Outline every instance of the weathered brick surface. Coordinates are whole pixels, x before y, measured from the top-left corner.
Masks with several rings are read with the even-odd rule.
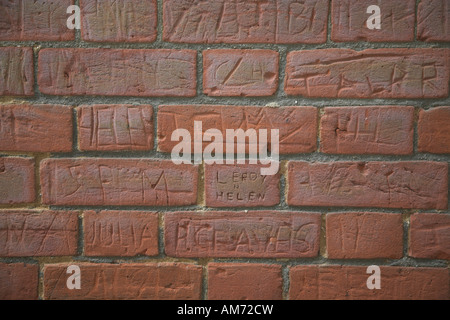
[[[418,125],[418,152],[440,153],[450,153],[450,107],[439,107],[428,110],[420,110]]]
[[[369,49],[359,52],[348,49],[332,49],[297,51],[290,52],[287,58],[285,92],[290,95],[301,95],[307,97],[345,98],[444,98],[448,96],[448,88],[449,78],[448,51],[444,49],[430,49]]]
[[[38,296],[38,291],[39,279],[38,281],[39,266],[34,264],[14,263],[9,264],[5,263],[0,263],[0,300],[37,300]]]
[[[331,40],[341,42],[349,41],[396,42],[405,42],[414,40],[415,19],[415,0],[394,1],[384,0],[374,2],[370,0],[334,0],[332,3],[332,27]],[[380,8],[381,14],[381,29],[370,30],[367,26],[367,21],[372,15],[372,13],[367,13],[367,9],[372,5],[376,5]]]
[[[419,40],[426,41],[441,41],[446,42],[450,41],[450,3],[446,0],[421,0],[418,5],[417,20],[417,35]]]
[[[146,105],[85,105],[77,108],[78,122],[78,135],[79,149],[83,151],[104,151],[143,150],[147,151],[153,149],[154,139],[153,110],[152,106]]]
[[[293,162],[288,163],[288,193],[287,197],[289,205],[300,206],[332,206],[398,208],[431,209],[446,209],[448,205],[448,163],[421,161],[419,162],[345,162],[323,163]]]
[[[411,215],[410,224],[410,229],[409,255],[413,257],[427,259],[439,259],[450,260],[450,216],[446,214],[419,213]]]
[[[400,107],[394,106],[378,107],[372,106],[370,107],[347,107],[325,108],[324,114],[321,119],[321,151],[325,153],[340,154],[388,154],[407,155],[413,153],[414,128],[414,107]]]
[[[0,157],[0,204],[22,204],[35,202],[35,182],[34,169],[35,171],[34,159],[30,158],[4,157]]]
[[[217,49],[215,50],[207,50],[203,52],[203,87],[205,95],[214,96],[270,96],[274,94],[278,87],[278,66],[279,53],[271,50],[257,50]]]
[[[199,43],[324,43],[326,39],[329,4],[327,0],[308,0],[304,1],[286,0],[260,1],[212,0],[205,2],[199,2],[172,0],[165,0],[164,5],[163,17],[164,21],[164,30],[163,34],[164,40],[174,42]]]
[[[157,49],[153,50],[139,49],[42,49],[39,54],[39,69],[38,82],[41,92],[51,95],[94,95],[117,96],[194,96],[196,92],[196,52],[192,50],[179,50]]]
[[[25,0],[0,0],[0,41],[10,40],[11,41],[67,41],[75,39],[75,31],[69,29],[66,22],[69,16],[66,12],[67,8],[75,2],[72,0],[59,0],[55,1],[45,0],[37,0],[33,1]]]
[[[367,280],[372,275],[366,273],[368,267],[354,266],[299,266],[290,268],[290,286],[289,295],[291,300],[360,300],[449,300],[449,271],[445,268],[416,268],[381,266],[381,289],[367,289]]]
[[[265,176],[260,173],[263,166],[250,164],[240,165],[234,165],[205,165],[205,172],[204,176],[205,184],[205,197],[206,205],[210,207],[251,207],[264,206],[268,207],[277,205],[280,201],[280,191],[279,187],[280,181],[280,176],[278,172],[276,175]]]
[[[7,257],[18,257],[59,256],[71,256],[77,254],[78,240],[78,213],[71,211],[58,211],[60,212],[46,211],[41,212],[33,211],[5,211],[0,213],[0,256]]]
[[[66,285],[67,279],[70,275],[66,274],[69,264],[48,265],[44,266],[44,299],[51,300],[165,300],[200,300],[202,277],[202,267],[194,265],[173,263],[149,264],[95,264],[79,263],[81,274],[81,290],[69,290]]]
[[[327,255],[331,259],[374,259],[379,258],[400,259],[403,255],[403,223],[401,214],[377,213],[338,213],[328,214],[326,220]]]
[[[180,142],[171,140],[171,135],[177,129],[184,129],[190,131],[192,144],[194,140],[194,121],[201,121],[203,134],[209,138],[205,133],[208,129],[216,129],[220,131],[225,141],[227,128],[234,130],[241,129],[245,130],[253,129],[258,132],[263,129],[267,130],[267,139],[269,150],[272,139],[271,130],[275,129],[279,130],[279,154],[308,153],[316,151],[317,141],[317,124],[318,112],[316,107],[282,107],[276,108],[248,106],[223,106],[201,105],[184,106],[180,105],[159,106],[158,113],[158,151],[169,152]],[[209,146],[210,142],[204,142],[203,147]],[[224,140],[224,153],[226,149]]]
[[[183,257],[211,257],[226,258],[230,257],[263,258],[293,258],[314,257],[318,255],[321,218],[320,214],[308,213],[273,212],[235,212],[187,213],[176,213],[165,214],[165,251],[168,256]]]
[[[281,300],[282,296],[282,288],[281,265],[253,264],[240,264],[236,263],[230,264],[212,263],[208,265],[208,300]]]
[[[153,42],[156,38],[157,34],[156,30],[157,26],[157,11],[156,0],[143,0],[139,1],[125,0],[80,0],[82,20],[82,37],[84,41],[103,42]]]
[[[198,167],[193,165],[175,165],[170,161],[161,161],[145,159],[108,159],[48,159],[41,162],[41,176],[42,198],[43,203],[53,205],[104,205],[175,206],[196,204],[197,199],[197,187]]]
[[[30,96],[34,95],[34,89],[33,52],[31,48],[2,47],[0,50],[0,79],[3,79],[0,83],[0,96]]]
[[[89,211],[84,213],[83,225],[84,229],[84,252],[86,256],[129,256],[131,257],[140,255],[151,256],[158,255],[158,216],[156,213],[146,212],[124,211],[103,211],[99,213]]]
[[[73,135],[72,120],[72,108],[67,106],[55,105],[26,105],[0,105],[0,151],[7,151],[44,152],[68,152],[72,151]]]

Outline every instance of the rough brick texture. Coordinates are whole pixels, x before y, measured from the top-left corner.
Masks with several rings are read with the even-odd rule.
[[[290,95],[301,95],[307,97],[349,98],[443,98],[448,96],[449,75],[448,70],[448,51],[443,49],[369,49],[359,52],[348,49],[326,49],[322,50],[294,51],[288,54],[286,70],[285,92]]]
[[[69,276],[66,272],[70,265],[66,264],[54,265],[48,265],[44,267],[44,299],[55,300],[170,300],[200,300],[202,267],[194,265],[172,263],[150,264],[95,264],[79,263],[82,278],[82,285],[80,290],[69,290],[66,285]]]
[[[255,264],[228,264],[212,263],[208,265],[208,298],[211,300],[281,300],[282,293],[281,266],[277,265]]]
[[[35,170],[34,159],[30,158],[0,157],[0,204],[22,204],[34,202],[35,198]]]
[[[85,256],[136,256],[140,255],[151,256],[158,255],[158,214],[147,212],[105,211],[98,213],[92,211],[84,212],[84,234]]]
[[[410,221],[410,232],[409,255],[413,257],[427,259],[439,259],[450,260],[450,216],[443,214],[431,214],[426,213],[422,214],[412,214]]]
[[[437,41],[450,41],[450,3],[446,0],[421,0],[418,5],[417,20],[417,34],[419,39],[423,41],[428,41],[432,42]]]
[[[39,266],[36,264],[12,263],[10,264],[0,263],[0,300],[36,300],[38,297],[38,289],[39,279],[38,281]]]
[[[2,47],[0,50],[0,79],[3,79],[0,83],[0,96],[30,96],[34,95],[34,73],[33,52],[31,48]]]
[[[368,289],[367,282],[372,273],[366,274],[367,267],[355,266],[298,266],[290,268],[290,288],[289,293],[291,301],[296,299],[303,300],[385,300],[449,300],[449,271],[445,268],[416,268],[381,266],[381,289]]]
[[[77,108],[78,122],[78,134],[79,149],[83,151],[120,151],[125,150],[148,151],[153,149],[154,139],[153,110],[152,106],[146,105],[84,105]]]
[[[168,213],[165,217],[165,247],[167,256],[184,257],[218,257],[278,258],[293,258],[314,257],[318,255],[320,226],[321,222],[320,214],[279,212],[214,212],[205,214],[185,213]]]
[[[177,206],[195,204],[197,200],[197,181],[198,171],[197,166],[189,165],[176,165],[169,161],[156,161],[145,159],[110,159],[100,158],[98,159],[49,159],[41,162],[41,182],[43,203],[54,205],[118,205]]]
[[[51,95],[91,95],[120,96],[192,96],[196,94],[196,51],[186,50],[105,49],[42,49],[39,54],[39,69],[38,82],[41,92]]]
[[[420,110],[418,125],[418,148],[419,152],[440,153],[450,153],[450,107],[439,107],[429,110]]]

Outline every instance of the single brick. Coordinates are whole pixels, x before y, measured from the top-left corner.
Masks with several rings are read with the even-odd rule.
[[[190,165],[176,165],[169,161],[162,161],[146,159],[87,159],[48,159],[41,162],[41,183],[43,203],[51,205],[78,205],[159,206],[173,206],[192,205],[197,202],[197,192],[198,166]]]
[[[204,182],[205,180],[205,199],[207,207],[253,207],[264,206],[268,207],[277,205],[280,201],[280,175],[278,171],[276,175],[261,175],[261,169],[268,166],[250,164],[220,165],[205,165]]]
[[[99,264],[77,263],[81,273],[81,290],[68,290],[66,283],[70,274],[66,274],[69,264],[46,265],[44,269],[44,299],[49,300],[199,300],[201,296],[202,278],[202,266],[174,263],[146,264]]]
[[[34,95],[34,73],[33,52],[31,48],[11,47],[0,47],[0,79],[3,79],[0,83],[0,96],[30,96]]]
[[[445,268],[397,267],[381,266],[380,289],[368,289],[367,283],[373,272],[367,273],[368,266],[322,266],[313,265],[309,266],[298,266],[290,268],[290,287],[289,292],[290,300],[449,300],[449,271]]]
[[[35,168],[34,159],[30,158],[4,157],[0,157],[0,204],[16,204],[31,203],[35,201]]]
[[[418,148],[419,152],[425,152],[441,154],[450,153],[450,107],[438,107],[428,110],[420,110],[418,125]]]
[[[165,251],[168,256],[181,257],[254,258],[295,258],[314,257],[318,256],[321,219],[320,214],[310,213],[270,212],[232,212],[190,213],[166,213],[165,218]]]
[[[38,78],[39,88],[42,93],[53,95],[126,96],[151,97],[156,96],[196,96],[196,51],[191,50],[147,49],[50,49],[41,49],[39,56],[39,73]]]
[[[325,112],[321,119],[321,151],[325,153],[338,154],[380,154],[407,155],[413,153],[414,128],[414,107],[398,107],[394,106],[378,107],[370,107],[347,107],[325,108]]]
[[[295,51],[288,53],[286,71],[285,92],[290,95],[301,95],[307,97],[342,98],[443,98],[448,96],[449,76],[448,53],[447,49],[427,49],[369,49],[359,52],[348,49],[332,49]]]
[[[204,134],[207,130],[214,129],[221,131],[224,142],[223,152],[226,153],[226,129],[234,130],[241,129],[245,131],[251,129],[256,130],[259,137],[259,130],[267,130],[267,137],[268,149],[270,149],[272,138],[271,129],[279,130],[279,154],[308,153],[315,151],[317,146],[317,126],[318,112],[316,107],[280,107],[276,108],[249,106],[228,106],[196,105],[190,106],[172,105],[170,106],[160,106],[158,110],[158,150],[164,152],[170,152],[180,141],[171,141],[172,133],[178,129],[184,129],[190,132],[192,144],[194,141],[194,121],[201,121],[204,136],[209,138],[212,136]],[[204,142],[203,147],[207,146],[212,142]],[[251,142],[247,141],[247,151]]]
[[[113,151],[130,150],[147,151],[153,149],[154,142],[153,107],[148,105],[87,105],[77,108],[78,122],[78,133],[79,149],[82,151]]]
[[[326,218],[326,228],[327,248],[328,258],[333,259],[372,259],[381,258],[398,259],[403,256],[403,223],[401,214],[376,213],[344,213],[328,214]]]
[[[71,211],[58,212],[48,211],[39,212],[33,211],[8,211],[0,213],[0,256],[7,257],[26,257],[55,256],[72,256],[77,254],[78,240],[78,213]]]
[[[367,0],[334,0],[332,3],[332,28],[331,39],[338,42],[353,41],[388,42],[403,42],[414,41],[415,17],[415,0],[392,1],[386,0],[377,1]],[[368,14],[368,8],[372,5],[376,5],[380,8],[381,14],[381,29],[369,29],[367,23],[369,19],[373,14],[371,10]]]
[[[227,264],[221,263],[212,263],[208,265],[208,300],[282,300],[282,290],[281,265],[254,264],[247,264],[231,263]]]
[[[67,20],[70,15],[66,13],[67,8],[75,3],[73,0],[60,0],[56,1],[46,0],[36,0],[32,1],[26,0],[0,0],[0,41],[67,41],[75,39],[75,30],[70,30],[67,26]]]
[[[139,1],[125,0],[80,0],[82,23],[82,37],[84,41],[103,42],[152,42],[156,39],[157,33],[156,29],[157,25],[157,11],[156,0],[143,0]]]
[[[158,255],[158,214],[148,212],[104,211],[98,213],[90,211],[84,213],[84,221],[83,219],[85,254],[87,256],[128,256],[130,257],[140,255],[153,256]]]
[[[447,209],[448,203],[448,163],[418,161],[416,162],[356,162],[313,163],[303,162],[290,162],[288,166],[288,204],[296,206],[334,206],[422,209]]]
[[[0,300],[38,300],[38,289],[39,283],[38,278],[39,270],[39,266],[34,264],[14,263],[8,264],[4,263],[0,263]]]
[[[278,62],[279,58],[279,53],[271,50],[256,50],[248,49],[244,50],[232,49],[217,49],[203,51],[203,87],[205,95],[214,96],[270,96],[274,94],[278,88],[279,68]]]
[[[163,36],[165,41],[188,43],[316,43],[326,43],[329,2],[325,0],[307,0],[299,2],[295,0],[249,1],[210,0],[206,2],[194,1],[165,0],[163,14],[164,29]]]
[[[450,260],[450,215],[446,214],[420,214],[412,214],[410,221],[410,233],[409,256],[417,258]]]
[[[72,144],[73,130],[72,126],[73,120],[71,107],[56,105],[0,105],[0,151],[7,151],[42,152],[68,152],[72,151]]]
[[[439,41],[446,42],[450,41],[450,3],[446,0],[421,0],[418,5],[417,22],[417,35],[419,40],[424,41]]]

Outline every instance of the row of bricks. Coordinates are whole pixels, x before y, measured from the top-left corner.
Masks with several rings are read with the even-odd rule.
[[[317,148],[317,137],[320,133],[320,152],[327,154],[356,154],[411,155],[414,151],[415,111],[414,107],[403,106],[327,107],[322,110],[315,107],[264,107],[250,106],[169,105],[157,107],[157,151],[170,154],[179,141],[172,141],[172,135],[178,128],[189,131],[193,145],[195,121],[201,121],[203,135],[207,130],[214,129],[219,130],[224,138],[224,153],[226,149],[226,130],[268,130],[268,149],[271,144],[271,129],[279,129],[279,154],[296,154],[316,152]],[[153,151],[155,142],[155,124],[153,107],[148,105],[85,105],[76,108],[77,116],[77,149],[81,151]],[[25,105],[0,105],[0,151],[50,153],[73,151],[73,107],[58,105]],[[438,107],[427,110],[418,109],[417,133],[418,137],[418,152],[441,154],[450,154],[450,107]],[[255,142],[246,140],[247,153]],[[317,123],[321,112],[319,130]],[[203,148],[210,144],[203,141]]]
[[[165,263],[155,264],[100,264],[74,263],[81,269],[81,289],[72,291],[67,288],[68,264],[43,265],[43,299],[81,299],[85,300],[108,299],[119,300],[123,299],[198,300],[202,298],[203,267],[191,264]],[[288,298],[292,300],[363,299],[449,300],[449,270],[444,268],[420,268],[381,266],[381,290],[370,290],[367,286],[368,275],[364,266],[329,266],[308,265],[289,267],[289,281]],[[225,263],[211,263],[206,267],[207,279],[207,298],[211,300],[283,300],[282,265]],[[18,263],[16,264],[0,264],[0,299],[38,299],[38,265]]]
[[[288,95],[299,95],[307,97],[344,98],[446,98],[449,93],[449,63],[450,49],[419,48],[413,49],[396,48],[392,49],[369,49],[361,51],[346,49],[329,49],[294,51],[288,53],[287,57],[284,90]],[[197,95],[197,50],[149,49],[90,49],[68,48],[59,49],[47,48],[38,51],[38,69],[37,82],[40,92],[49,95],[127,96],[146,97],[175,96],[193,97]],[[203,93],[209,96],[272,96],[278,91],[280,74],[279,51],[260,49],[218,49],[203,51]],[[0,52],[0,77],[6,81],[0,82],[0,95],[11,96],[31,96],[35,95],[34,84],[33,48],[1,47]]]
[[[160,255],[159,244],[159,219],[157,213],[140,211],[102,211],[98,213],[91,211],[80,212],[74,211],[15,211],[9,210],[0,212],[0,257],[36,257],[77,256],[79,252],[88,257],[121,257],[156,256]],[[322,221],[322,214],[315,213],[254,211],[256,212],[169,212],[162,214],[164,238],[164,254],[170,257],[189,258],[311,258],[319,256]],[[399,259],[403,257],[404,243],[403,218],[401,214],[374,212],[370,213],[329,213],[324,215],[326,232],[326,252],[321,253],[329,259]],[[408,256],[415,258],[450,260],[450,214],[415,213],[408,220]],[[79,226],[82,217],[82,249],[79,245]]]
[[[280,203],[280,173],[272,176],[261,175],[262,166],[251,164],[221,165],[205,165],[204,182],[200,180],[199,165],[176,165],[170,160],[103,158],[66,158],[64,159],[46,159],[40,162],[40,189],[43,204],[63,206],[185,206],[202,204],[201,193],[197,188],[204,183],[205,204],[209,207],[273,207]],[[390,162],[345,162],[313,163],[298,161],[287,162],[286,185],[287,204],[291,206],[302,206],[421,209],[431,209],[446,210],[448,206],[448,162],[416,161]],[[35,160],[31,158],[3,157],[0,161],[0,204],[21,204],[32,203],[36,200],[35,181]]]
[[[327,39],[330,0],[274,0],[261,3],[255,1],[211,0],[207,2],[195,1],[163,0],[163,40],[171,42],[198,43],[325,43]],[[416,0],[393,1],[351,0],[332,0],[331,5],[331,40],[339,42],[349,41],[398,42],[414,41],[417,26],[417,38],[422,41],[450,41],[450,28],[447,22],[450,16],[450,7],[447,0],[421,0],[418,5],[416,18]],[[156,0],[142,0],[138,2],[127,0],[80,0],[81,18],[81,36],[83,40],[97,42],[152,42],[157,39],[158,19]],[[70,15],[65,12],[74,0],[45,1],[24,1],[0,1],[0,40],[25,41],[75,41],[75,32],[66,26]],[[372,4],[377,4],[381,12],[381,29],[371,31],[366,24],[372,14],[366,12]]]

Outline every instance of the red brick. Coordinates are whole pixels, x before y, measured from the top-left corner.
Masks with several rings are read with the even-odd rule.
[[[450,25],[449,21],[450,17],[450,5],[448,0],[421,0],[418,5],[417,20],[417,35],[419,40],[424,41],[439,41],[446,42],[450,41]]]
[[[9,257],[26,257],[55,256],[72,256],[77,254],[78,240],[78,213],[70,211],[59,212],[47,211],[40,212],[32,211],[8,211],[0,213],[0,256]]]
[[[84,41],[103,42],[152,42],[156,39],[157,33],[156,29],[157,25],[157,13],[156,0],[143,0],[139,1],[125,0],[80,0],[82,23],[82,37]]]
[[[208,300],[282,300],[282,288],[281,265],[253,264],[242,264],[234,263],[232,264],[212,263],[208,265]]]
[[[449,300],[449,270],[444,268],[419,268],[380,266],[381,272],[381,289],[367,289],[367,280],[373,273],[366,273],[368,267],[364,266],[299,266],[290,268],[290,286],[289,295],[291,300]]]
[[[51,205],[113,205],[124,206],[128,205],[139,206],[171,206],[194,205],[197,200],[198,167],[193,165],[176,165],[169,161],[162,161],[146,159],[89,159],[48,159],[41,162],[41,182],[43,203]]]
[[[72,121],[72,107],[57,105],[26,105],[0,105],[0,151],[7,151],[42,152],[68,152],[72,151],[72,138],[73,134]]]
[[[313,163],[303,162],[290,162],[288,166],[288,204],[296,206],[329,206],[395,208],[424,209],[447,209],[448,203],[448,163],[418,161],[416,162],[356,162]]]
[[[115,211],[103,211],[99,213],[90,211],[84,213],[84,221],[83,219],[85,254],[87,256],[127,256],[131,257],[139,255],[152,256],[158,255],[159,251],[158,246],[158,214],[149,212]]]
[[[229,258],[295,258],[314,257],[318,256],[321,218],[320,214],[310,213],[272,212],[226,212],[192,213],[166,213],[165,218],[165,251],[168,256],[179,257],[206,257]]]
[[[280,177],[279,173],[269,176],[262,176],[261,169],[266,166],[250,164],[240,165],[215,165],[205,165],[205,172],[204,176],[205,184],[205,199],[207,207],[253,207],[264,206],[268,207],[277,205],[280,201],[280,191],[279,187],[280,181]]]
[[[418,148],[419,152],[440,153],[450,153],[450,107],[439,107],[429,110],[420,110],[418,125]]]
[[[329,2],[325,0],[308,0],[300,2],[293,0],[278,0],[261,2],[257,1],[242,1],[212,0],[205,2],[200,2],[169,0],[165,0],[163,13],[164,29],[163,37],[165,41],[191,43],[322,43],[326,42]]]
[[[0,159],[0,204],[13,204],[32,203],[35,199],[35,182],[34,169],[35,171],[34,159],[30,158],[2,157]]]
[[[45,265],[44,270],[44,299],[49,300],[199,300],[201,296],[202,276],[202,267],[193,265],[173,263],[149,264],[95,264],[79,263],[81,274],[81,290],[69,290],[66,285],[67,280],[69,276],[66,272],[70,264]]]
[[[0,300],[38,300],[38,280],[39,266],[35,265],[20,263],[14,263],[8,264],[4,263],[0,263]]]
[[[410,233],[409,256],[417,258],[450,260],[450,215],[444,214],[422,214],[412,214],[410,221]]]
[[[157,49],[153,50],[141,49],[42,49],[39,54],[39,73],[38,80],[40,91],[45,94],[54,95],[79,95],[130,96],[146,97],[161,96],[196,96],[196,51],[190,50],[179,50]]]
[[[403,256],[403,223],[401,214],[376,213],[344,213],[328,214],[326,220],[327,253],[329,259],[372,259],[381,258],[398,259]]]
[[[231,49],[219,49],[215,50],[207,50],[203,52],[203,87],[205,95],[214,96],[270,96],[274,94],[278,87],[278,65],[279,53],[271,50],[253,50],[249,49],[245,50]]]
[[[117,151],[128,150],[147,151],[153,149],[154,142],[153,107],[148,105],[87,105],[77,108],[78,120],[78,135],[79,149],[83,151]]]
[[[388,42],[403,42],[414,41],[415,17],[415,0],[392,1],[386,0],[377,1],[367,0],[334,0],[332,3],[332,28],[331,39],[338,42],[353,41]],[[373,13],[367,13],[367,9],[372,5],[379,6],[381,13],[381,29],[370,30],[367,26],[367,22]]]
[[[407,155],[413,153],[414,126],[414,107],[398,107],[394,106],[378,107],[372,106],[370,107],[349,107],[325,108],[325,113],[321,120],[321,151],[325,153],[338,154],[382,154]]]
[[[37,0],[33,1],[25,0],[0,0],[0,40],[21,41],[67,41],[75,39],[75,32],[67,27],[67,19],[71,16],[65,12],[69,6],[74,4],[74,0],[60,0],[56,1],[44,0]]]
[[[0,50],[0,79],[3,79],[0,83],[0,96],[30,96],[34,95],[34,73],[33,52],[31,48],[2,47]]]
[[[171,140],[172,133],[177,129],[184,129],[190,131],[192,144],[194,135],[194,121],[202,121],[203,134],[210,129],[220,130],[225,140],[226,136],[226,129],[236,130],[240,128],[244,130],[253,129],[257,131],[267,129],[267,140],[270,150],[271,136],[271,129],[279,129],[279,154],[308,153],[316,151],[317,141],[317,107],[281,107],[277,108],[248,106],[223,106],[201,105],[186,106],[174,105],[171,106],[160,106],[158,110],[158,151],[169,152],[180,142]],[[211,142],[204,142],[203,147],[207,146]],[[223,151],[226,152],[225,142]]]
[[[346,98],[446,98],[448,94],[449,75],[448,54],[446,49],[369,49],[359,52],[348,49],[332,49],[297,51],[288,53],[286,71],[285,92],[290,95],[301,95],[307,97]]]

